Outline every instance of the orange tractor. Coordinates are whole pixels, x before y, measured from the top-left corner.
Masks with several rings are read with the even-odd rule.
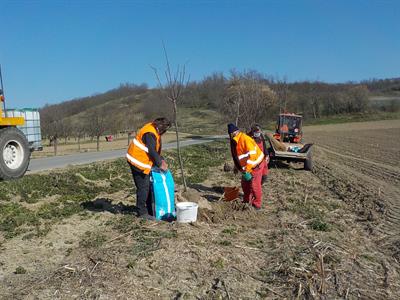
[[[304,169],[311,171],[313,166],[312,161],[312,152],[311,148],[313,144],[311,143],[303,145],[302,142],[303,135],[302,128],[302,116],[292,113],[283,113],[279,114],[275,133],[269,139],[271,147],[269,148],[271,161],[299,162],[304,164]]]
[[[276,132],[273,134],[274,138],[281,142],[296,143],[301,143],[303,135],[302,130],[302,116],[292,113],[281,113],[278,117],[276,128]]]

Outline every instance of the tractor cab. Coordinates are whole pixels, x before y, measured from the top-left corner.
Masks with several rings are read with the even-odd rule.
[[[276,131],[274,135],[274,138],[282,142],[296,143],[300,143],[302,139],[302,115],[297,115],[293,113],[283,113],[279,114],[276,127]]]

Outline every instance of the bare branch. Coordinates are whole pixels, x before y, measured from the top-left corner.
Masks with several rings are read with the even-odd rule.
[[[158,74],[157,68],[154,67],[150,65],[151,68],[155,74],[158,84],[159,88],[162,89],[162,84]]]
[[[171,67],[168,56],[166,48],[164,41],[162,41],[163,50],[166,63],[166,69],[164,72],[166,84],[163,86],[155,68],[153,68],[160,86],[162,89],[166,90],[167,94],[166,98],[173,104],[174,119],[175,129],[177,141],[177,149],[179,161],[185,192],[187,188],[186,181],[184,174],[183,161],[181,155],[177,116],[177,103],[181,97],[182,91],[185,87],[184,85],[186,73],[185,65],[182,69],[178,64],[175,72],[172,75]]]

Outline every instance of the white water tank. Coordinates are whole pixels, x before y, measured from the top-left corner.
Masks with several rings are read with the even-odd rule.
[[[43,150],[42,143],[40,123],[40,115],[38,109],[25,108],[23,109],[7,109],[6,112],[7,117],[23,117],[25,120],[25,124],[21,126],[16,127],[21,130],[25,135],[29,143],[31,151]]]

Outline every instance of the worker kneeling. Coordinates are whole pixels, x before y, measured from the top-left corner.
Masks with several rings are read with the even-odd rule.
[[[136,193],[137,199],[138,216],[145,219],[154,220],[153,198],[152,196],[150,182],[150,173],[153,166],[155,166],[164,171],[168,170],[168,165],[162,157],[161,152],[162,145],[161,141],[161,137],[171,126],[171,122],[165,118],[159,118],[151,122],[146,124],[139,130],[137,135],[130,144],[126,156],[127,160],[130,166],[134,182],[137,189]]]
[[[264,159],[264,154],[252,138],[239,130],[234,124],[228,124],[228,133],[230,137],[231,149],[232,156],[236,169],[242,173],[242,179],[241,183],[244,195],[243,202],[249,203],[257,210],[261,208],[262,192],[261,182],[263,173],[262,163]]]

